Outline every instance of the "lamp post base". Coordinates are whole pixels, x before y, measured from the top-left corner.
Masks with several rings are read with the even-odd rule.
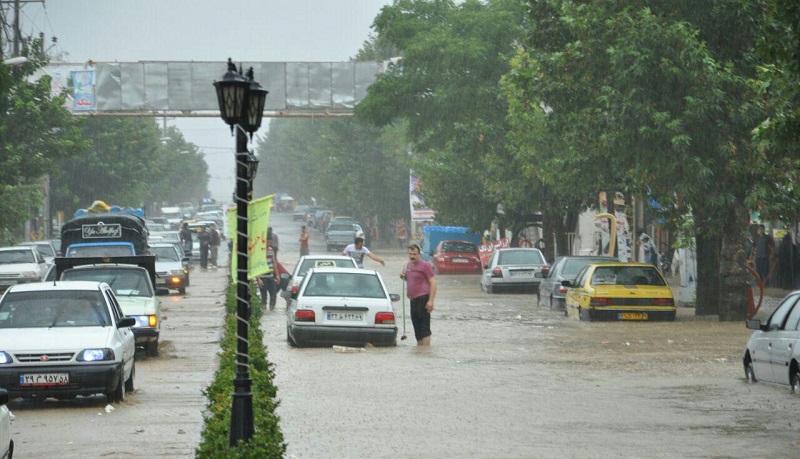
[[[232,397],[231,426],[230,424],[229,446],[234,447],[240,440],[247,441],[254,435],[254,418],[251,387],[252,380],[248,378],[240,378],[238,375],[234,380],[235,391]]]

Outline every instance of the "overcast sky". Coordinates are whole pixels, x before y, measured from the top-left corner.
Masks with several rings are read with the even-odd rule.
[[[24,35],[44,33],[47,39],[55,35],[59,40],[53,51],[65,53],[67,62],[145,61],[150,60],[177,61],[225,61],[229,56],[236,61],[311,62],[346,61],[355,55],[369,37],[372,22],[382,7],[392,0],[84,0],[46,0],[44,4],[34,3],[24,4],[22,14]],[[234,141],[227,126],[219,119],[179,119],[168,119],[167,123],[178,127],[189,141],[199,146],[206,156],[211,176],[210,189],[213,198],[229,201],[234,187]],[[220,67],[220,77],[226,68]]]

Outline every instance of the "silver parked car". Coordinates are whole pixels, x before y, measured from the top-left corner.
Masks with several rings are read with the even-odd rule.
[[[542,280],[539,286],[537,297],[537,306],[547,306],[551,310],[566,311],[565,304],[565,296],[568,289],[562,285],[562,281],[566,280],[572,282],[574,281],[579,271],[585,266],[591,263],[618,262],[618,258],[603,256],[563,256],[556,259],[552,265],[548,268],[536,273],[534,277],[540,277]]]
[[[759,319],[750,319],[746,321],[747,328],[756,330],[752,334],[747,343],[743,357],[743,362],[745,377],[752,383],[759,381],[790,386],[793,393],[800,394],[800,290],[792,292],[785,297],[771,315],[763,322]]]
[[[537,291],[542,277],[536,277],[536,273],[540,273],[548,265],[541,251],[536,248],[502,248],[494,251],[484,268],[481,278],[481,289],[488,293],[496,293],[502,289],[509,290],[513,288]]]

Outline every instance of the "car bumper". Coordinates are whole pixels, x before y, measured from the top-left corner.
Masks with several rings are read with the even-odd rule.
[[[178,289],[183,288],[187,285],[185,276],[169,276],[162,278],[158,278],[154,287],[159,288]]]
[[[82,395],[91,395],[101,393],[107,393],[115,389],[119,380],[122,367],[121,363],[109,363],[107,364],[83,365],[31,366],[4,368],[0,369],[0,386],[6,389],[11,397],[52,397]],[[20,386],[20,378],[22,374],[35,374],[38,373],[69,373],[69,384],[60,386]]]
[[[460,264],[444,264],[446,265],[436,264],[437,271],[441,274],[478,274],[482,273],[482,268],[480,265]]]
[[[160,333],[159,329],[147,327],[145,328],[137,328],[133,327],[132,330],[135,340],[136,345],[148,343],[154,341],[158,341]]]
[[[289,334],[296,343],[301,346],[328,346],[332,345],[361,346],[368,344],[375,346],[396,346],[397,328],[336,327],[314,326],[306,326],[293,324],[289,326]]]
[[[509,278],[490,278],[489,284],[490,284],[494,290],[507,289],[511,290],[515,288],[520,289],[532,289],[537,292],[541,281],[541,279],[535,278],[523,278],[519,279]]]
[[[658,310],[640,309],[637,310],[631,309],[622,310],[618,309],[607,309],[589,308],[580,310],[580,319],[592,321],[674,321],[676,316],[676,309],[665,309]]]

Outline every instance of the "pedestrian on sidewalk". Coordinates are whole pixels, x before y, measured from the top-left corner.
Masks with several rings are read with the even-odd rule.
[[[205,270],[208,266],[208,258],[210,245],[210,241],[211,237],[208,228],[204,226],[201,231],[198,235],[197,238],[200,245],[200,261],[201,269]]]
[[[300,244],[300,255],[301,257],[309,254],[309,234],[306,226],[303,224],[299,238]]]
[[[279,240],[278,236],[274,232],[272,227],[268,227],[267,236],[267,244],[273,248],[275,260],[278,258],[279,244]]]
[[[209,262],[212,266],[217,267],[218,250],[221,243],[221,237],[219,232],[216,226],[216,224],[212,224],[210,231],[210,240],[209,244],[210,248],[210,253]]]

